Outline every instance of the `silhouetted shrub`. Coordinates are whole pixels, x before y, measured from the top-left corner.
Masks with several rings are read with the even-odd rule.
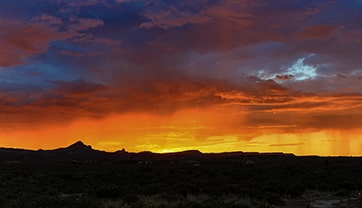
[[[10,165],[0,164],[0,207],[12,208],[21,207],[50,207],[54,208],[77,207],[102,207],[107,200],[115,203],[115,207],[122,206],[115,202],[124,203],[125,207],[141,207],[150,208],[154,205],[146,205],[136,196],[140,195],[148,197],[161,196],[159,200],[165,204],[154,207],[189,207],[245,207],[249,205],[230,202],[226,203],[223,197],[230,195],[242,198],[250,198],[251,207],[256,207],[262,203],[273,205],[283,204],[282,196],[300,197],[307,189],[333,191],[338,195],[345,197],[347,190],[362,190],[362,183],[360,175],[362,168],[361,158],[337,158],[299,157],[282,163],[277,159],[265,158],[255,159],[256,163],[251,166],[240,164],[205,162],[199,167],[194,167],[176,164],[151,164],[144,167],[134,163],[110,164],[71,164],[67,163],[53,164],[22,164]],[[196,202],[190,200],[189,195],[206,195],[210,199]]]
[[[129,195],[125,195],[123,198],[123,202],[127,204],[132,204],[138,202],[140,200],[138,196],[134,194],[127,194]]]
[[[266,192],[268,193],[265,193],[263,201],[270,205],[276,205],[280,206],[285,205],[285,202],[284,202],[279,194],[271,192]]]
[[[336,195],[334,196],[346,197],[347,195],[347,198],[350,194],[350,191],[346,189],[342,189],[344,190],[340,190],[334,194]]]
[[[106,185],[99,187],[97,190],[97,195],[99,198],[114,199],[120,196],[120,193],[118,187],[114,185]]]

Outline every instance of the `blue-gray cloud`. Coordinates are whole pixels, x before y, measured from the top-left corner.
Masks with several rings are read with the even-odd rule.
[[[149,110],[167,108],[170,113],[180,108],[229,103],[238,101],[225,99],[219,94],[232,94],[237,92],[246,96],[243,104],[250,102],[250,110],[270,111],[282,108],[289,109],[290,105],[263,105],[269,96],[284,96],[286,102],[299,96],[308,96],[312,93],[325,96],[345,94],[359,94],[362,89],[360,84],[362,67],[360,56],[362,52],[361,1],[325,0],[320,1],[250,0],[243,1],[227,0],[178,1],[174,0],[89,0],[82,1],[62,0],[46,1],[4,0],[0,2],[0,86],[4,103],[17,103],[22,99],[25,106],[30,106],[29,101],[33,99],[32,107],[51,101],[47,98],[56,98],[55,107],[63,101],[78,108],[87,109],[98,116],[103,116],[111,112],[123,112],[127,110]],[[88,92],[89,99],[81,99],[73,94],[74,88],[79,88],[83,92]],[[177,98],[176,93],[183,95],[194,95],[183,100]],[[105,107],[91,105],[90,100],[102,103]],[[27,92],[27,97],[18,97],[17,92]],[[252,96],[259,96],[265,100],[255,100]],[[148,106],[139,103],[151,100]],[[98,90],[93,91],[96,86],[104,86]],[[10,102],[14,96],[18,101]],[[61,93],[63,97],[53,97]],[[67,109],[64,105],[61,110]]]

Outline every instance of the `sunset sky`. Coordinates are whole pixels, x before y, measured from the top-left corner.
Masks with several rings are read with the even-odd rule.
[[[198,149],[203,152],[246,151],[261,152],[287,152],[299,155],[362,155],[362,0],[320,0],[316,1],[300,0],[0,0],[0,147],[10,147],[36,149],[48,149],[67,146],[79,139],[97,149],[115,151],[123,148],[133,152],[145,151],[164,152]]]

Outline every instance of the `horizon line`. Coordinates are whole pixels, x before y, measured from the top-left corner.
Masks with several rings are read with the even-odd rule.
[[[90,147],[92,150],[105,152],[108,153],[114,153],[118,152],[123,151],[127,153],[132,153],[136,154],[148,152],[154,154],[166,154],[179,153],[191,151],[197,151],[201,153],[202,154],[214,154],[233,153],[254,154],[275,154],[292,155],[298,157],[362,157],[362,155],[323,155],[313,154],[299,155],[292,152],[284,152],[280,151],[268,152],[261,152],[257,151],[257,152],[253,151],[249,152],[240,150],[232,151],[209,152],[204,152],[198,149],[186,149],[178,151],[173,151],[161,152],[148,150],[144,150],[137,152],[130,152],[125,149],[127,148],[123,148],[113,151],[109,151],[101,149],[94,149],[93,146],[85,143],[81,140],[76,140],[76,141],[67,146],[56,147],[51,149],[45,149],[41,148],[35,149],[29,148],[15,147],[11,147],[1,146],[0,149],[12,149],[16,150],[37,151],[50,151],[64,148],[65,149],[77,144],[81,144],[87,147]]]

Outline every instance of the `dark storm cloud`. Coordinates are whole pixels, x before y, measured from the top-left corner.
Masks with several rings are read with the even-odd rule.
[[[328,124],[319,126],[327,114],[315,114],[314,110],[335,109],[340,100],[329,101],[335,95],[357,95],[362,89],[360,82],[362,67],[360,57],[362,53],[361,24],[362,15],[360,11],[362,6],[359,1],[320,1],[218,0],[185,1],[145,0],[91,0],[81,1],[61,0],[11,1],[5,0],[0,3],[0,76],[0,85],[3,89],[1,96],[2,113],[11,112],[15,115],[19,110],[16,106],[22,106],[21,111],[33,113],[48,105],[43,117],[63,117],[66,121],[80,116],[101,117],[111,114],[137,110],[162,114],[170,114],[181,109],[217,105],[239,105],[249,110],[248,121],[251,126],[266,125],[294,125],[315,128],[328,128]],[[346,109],[359,109],[359,104],[353,101],[353,96],[345,96],[351,107]],[[352,115],[336,115],[336,124],[343,128],[344,119]],[[310,121],[310,125],[296,119],[301,111],[308,111],[301,118]],[[272,117],[277,111],[282,119]],[[358,126],[357,117],[351,119]],[[323,100],[314,100],[321,95]],[[38,76],[25,76],[33,73]],[[21,121],[20,115],[14,117]],[[20,95],[23,90],[27,95]],[[362,114],[356,110],[357,116]]]
[[[25,23],[18,21],[0,19],[0,26],[1,30],[0,35],[0,42],[1,46],[0,51],[0,67],[6,67],[14,65],[22,64],[28,58],[33,55],[40,54],[46,52],[49,47],[49,41],[55,40],[64,39],[65,35],[61,33],[56,29],[48,26],[44,24],[32,23]]]
[[[86,81],[79,79],[81,80],[75,80],[71,82],[61,81],[52,81],[50,82],[57,86],[55,90],[57,93],[61,93],[65,95],[82,95],[82,96],[86,95],[90,95],[104,89],[105,87],[100,84],[89,82],[91,81]]]

